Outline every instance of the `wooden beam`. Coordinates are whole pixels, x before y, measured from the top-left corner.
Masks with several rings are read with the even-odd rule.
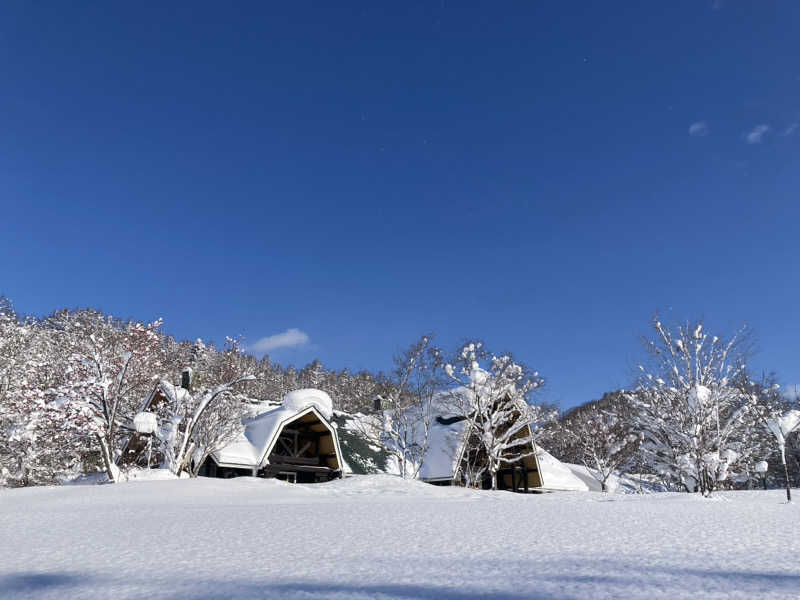
[[[269,458],[270,464],[290,464],[319,465],[319,457],[300,457],[298,456],[290,457],[272,454]]]
[[[289,454],[290,455],[292,455],[294,450],[293,449],[282,435],[279,439],[280,443]]]
[[[304,437],[317,437],[321,436],[330,435],[330,433],[326,427],[325,431],[315,431],[311,429],[306,430],[302,430],[291,428],[284,428],[281,433],[281,435],[286,434],[300,434]]]
[[[329,473],[335,470],[328,467],[307,465],[285,464],[264,465],[264,472],[267,473],[276,474],[284,472],[301,472],[324,473]]]

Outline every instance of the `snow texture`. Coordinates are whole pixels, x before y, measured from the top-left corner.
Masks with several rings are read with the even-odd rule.
[[[26,600],[97,598],[166,600],[228,598],[235,600],[299,598],[408,600],[412,598],[454,600],[545,598],[645,598],[649,600],[702,597],[706,599],[793,598],[800,588],[799,539],[796,533],[800,505],[783,503],[781,491],[721,492],[712,500],[689,494],[613,495],[574,492],[528,495],[438,487],[389,476],[366,476],[307,486],[253,478],[177,480],[0,491],[0,528],[5,542],[0,547],[0,598]]]
[[[584,481],[580,478],[566,465],[548,453],[544,449],[537,445],[536,452],[542,483],[542,487],[547,490],[582,491],[588,491],[589,488]]]
[[[439,423],[435,418],[432,420],[427,442],[428,448],[418,478],[425,480],[448,480],[453,479],[461,453],[464,435],[467,422],[462,420],[446,425]]]
[[[315,389],[308,388],[293,391],[286,394],[282,402],[284,410],[292,410],[299,412],[309,406],[315,406],[318,410],[329,422],[332,417],[333,411],[333,404],[331,398],[326,392]]]
[[[158,421],[156,413],[146,412],[140,412],[135,415],[133,420],[136,431],[142,434],[152,434],[156,432],[158,428]]]

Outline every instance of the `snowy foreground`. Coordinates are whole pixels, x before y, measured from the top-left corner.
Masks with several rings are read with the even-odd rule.
[[[385,476],[371,476],[302,487],[264,479],[149,481],[100,486],[74,486],[0,491],[0,598],[392,598],[426,598],[464,600],[487,598],[671,598],[701,595],[705,598],[796,598],[800,592],[800,504],[785,504],[781,491],[723,493],[710,500],[684,494],[612,495],[581,493],[522,495],[441,488]]]

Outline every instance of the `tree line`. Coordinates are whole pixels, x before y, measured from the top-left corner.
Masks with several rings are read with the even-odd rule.
[[[123,321],[94,309],[59,310],[43,318],[20,317],[6,299],[0,301],[0,485],[19,486],[59,483],[93,470],[105,470],[112,482],[118,476],[117,459],[136,428],[135,419],[156,382],[179,383],[182,371],[192,372],[192,394],[172,404],[171,413],[159,415],[161,450],[175,472],[192,469],[193,460],[232,440],[252,404],[279,400],[291,390],[308,387],[326,390],[341,413],[372,415],[359,421],[363,434],[387,448],[404,476],[415,477],[423,465],[434,415],[446,413],[465,421],[468,445],[460,471],[465,486],[488,481],[495,487],[500,469],[529,455],[532,441],[543,444],[560,460],[585,465],[605,489],[612,476],[634,472],[660,482],[664,488],[711,494],[716,489],[785,484],[788,495],[792,474],[800,471],[800,450],[795,431],[800,425],[798,399],[784,397],[773,374],[756,378],[747,366],[753,350],[747,329],[728,336],[709,334],[700,321],[669,327],[654,317],[651,335],[643,338],[643,359],[629,389],[614,392],[562,413],[539,400],[544,378],[506,353],[491,353],[481,340],[469,340],[449,354],[436,346],[428,334],[394,357],[394,366],[388,373],[333,371],[315,360],[299,370],[247,354],[240,340],[228,338],[221,347],[201,341],[179,341],[163,332],[163,322]]]
[[[280,400],[287,392],[300,388],[313,387],[327,390],[342,411],[367,410],[383,386],[381,374],[328,370],[317,360],[300,369],[271,362],[267,356],[260,359],[244,351],[240,340],[228,338],[221,347],[201,341],[179,341],[163,332],[161,320],[150,323],[119,319],[94,309],[58,310],[43,318],[20,317],[6,298],[0,300],[0,485],[13,486],[55,484],[98,469],[105,470],[112,481],[116,473],[115,462],[135,428],[134,418],[159,380],[176,384],[187,367],[193,371],[191,399],[168,418],[183,420],[179,427],[182,431],[205,396],[223,386],[193,425],[193,436],[206,431],[211,445],[223,443],[252,403]],[[181,437],[176,430],[171,434],[177,445]],[[213,434],[221,426],[225,435]],[[179,447],[166,452],[174,455]]]

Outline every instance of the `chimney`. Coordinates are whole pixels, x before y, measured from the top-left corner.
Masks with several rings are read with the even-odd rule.
[[[181,374],[181,387],[188,391],[190,391],[192,379],[192,371],[191,367],[186,367]]]
[[[381,409],[382,399],[379,395],[374,398],[374,410],[376,411],[380,411]]]

